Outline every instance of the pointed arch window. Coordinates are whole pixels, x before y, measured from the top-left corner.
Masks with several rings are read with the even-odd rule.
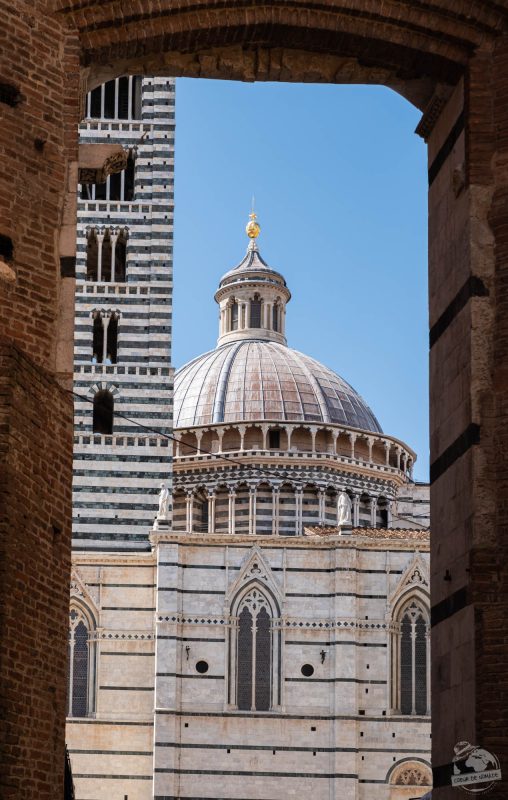
[[[90,611],[76,604],[71,607],[69,623],[68,694],[68,717],[85,717],[93,713],[95,706],[95,643],[94,639],[95,623],[93,616]]]
[[[93,326],[92,363],[112,365],[117,363],[118,341],[118,326],[119,312],[97,311],[92,312]]]
[[[392,638],[392,706],[395,712],[405,715],[426,715],[430,713],[429,690],[429,667],[430,663],[429,632],[429,613],[427,604],[418,596],[413,596],[401,606],[394,619]]]
[[[280,651],[281,645],[280,632],[275,623],[279,616],[279,609],[274,599],[266,588],[254,583],[244,590],[232,606],[233,625],[230,637],[229,703],[240,710],[257,711],[272,711],[280,705],[281,684],[280,671]]]
[[[127,236],[126,229],[104,228],[106,229],[90,229],[87,233],[87,280],[97,282],[124,282],[126,278],[126,252]]]

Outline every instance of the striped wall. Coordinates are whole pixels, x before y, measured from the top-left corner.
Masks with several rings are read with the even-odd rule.
[[[159,482],[171,478],[171,444],[157,433],[171,432],[173,372],[170,361],[172,330],[172,283],[174,172],[174,118],[175,86],[173,78],[142,78],[141,119],[118,120],[85,119],[80,126],[80,142],[90,144],[118,143],[135,154],[134,198],[128,202],[79,199],[78,204],[74,369],[75,413],[73,538],[75,548],[82,550],[127,550],[148,548],[147,535],[156,513]],[[87,281],[87,231],[117,228],[127,231],[126,279],[121,283]],[[117,364],[93,363],[93,314],[96,310],[119,315]],[[105,388],[113,394],[115,416],[112,436],[93,433],[92,414],[94,393]]]

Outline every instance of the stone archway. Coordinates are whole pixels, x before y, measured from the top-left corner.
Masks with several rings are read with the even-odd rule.
[[[6,574],[1,591],[6,656],[25,665],[20,684],[35,680],[33,706],[10,722],[10,730],[27,752],[26,770],[18,770],[12,753],[2,779],[15,792],[56,796],[64,775],[53,759],[53,747],[62,751],[65,701],[64,659],[67,616],[66,576],[69,566],[70,484],[72,436],[71,399],[66,390],[71,358],[75,205],[78,162],[76,131],[83,89],[124,71],[251,80],[383,83],[402,93],[424,112],[419,130],[429,144],[431,419],[433,566],[433,661],[434,763],[437,768],[451,760],[460,718],[464,736],[494,750],[501,761],[508,758],[507,708],[500,705],[497,688],[504,677],[504,659],[492,660],[489,654],[498,637],[497,620],[508,616],[508,562],[505,532],[508,515],[506,476],[508,385],[505,363],[508,347],[508,240],[505,215],[508,202],[508,122],[504,113],[508,98],[508,13],[499,0],[386,0],[352,0],[339,6],[331,0],[257,3],[205,0],[175,4],[168,0],[36,0],[18,0],[5,10],[3,34],[9,38],[0,91],[0,106],[4,114],[0,140],[3,163],[0,198],[1,362],[3,427],[0,432],[5,474],[1,522],[8,534],[1,553]],[[57,685],[51,689],[43,673],[35,679],[19,631],[34,621],[28,601],[18,601],[13,582],[20,569],[29,572],[40,594],[40,647]],[[18,701],[16,684],[2,671],[1,684],[6,709]],[[26,476],[40,474],[42,462],[54,479],[27,485]],[[47,765],[35,775],[28,766],[47,751]],[[54,719],[51,736],[42,736],[41,720]],[[506,793],[506,778],[491,792],[494,799]],[[102,170],[113,154],[107,152],[93,168]],[[41,408],[49,419],[41,435]]]

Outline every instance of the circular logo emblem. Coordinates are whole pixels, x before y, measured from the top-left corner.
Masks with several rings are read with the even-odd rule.
[[[466,741],[458,742],[454,749],[452,786],[461,788],[471,794],[478,794],[488,792],[492,787],[494,782],[501,779],[501,771],[497,757],[482,747],[473,745]]]

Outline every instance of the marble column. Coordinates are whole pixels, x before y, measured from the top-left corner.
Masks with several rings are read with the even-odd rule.
[[[228,509],[229,523],[229,531],[231,534],[235,534],[235,512],[236,490],[229,490],[229,505]]]
[[[211,534],[215,532],[215,508],[216,498],[214,492],[209,492],[207,496],[208,504],[208,533]]]
[[[279,535],[279,518],[280,496],[280,491],[279,487],[274,486],[272,489],[272,535]]]
[[[256,532],[256,511],[257,491],[255,486],[249,488],[249,534],[254,535]]]

